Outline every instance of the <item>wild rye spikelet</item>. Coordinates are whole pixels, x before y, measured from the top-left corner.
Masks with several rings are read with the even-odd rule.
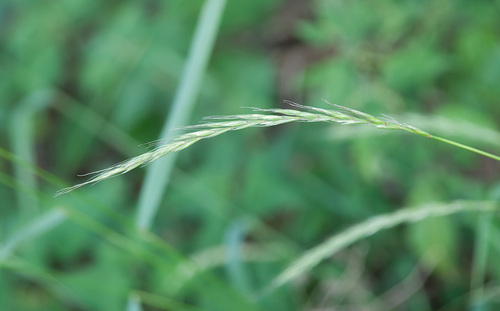
[[[404,130],[416,134],[434,138],[426,132],[409,125],[398,122],[391,118],[383,120],[359,111],[338,105],[331,104],[335,109],[331,110],[305,106],[289,101],[283,101],[292,106],[304,110],[286,109],[269,109],[251,108],[256,112],[262,112],[270,114],[247,114],[210,117],[206,120],[220,120],[212,122],[207,122],[185,128],[193,131],[179,136],[168,143],[157,147],[150,151],[105,169],[88,174],[93,176],[87,181],[58,191],[55,196],[64,194],[88,184],[93,184],[111,177],[126,173],[140,166],[144,166],[160,158],[169,153],[182,150],[203,139],[214,137],[229,131],[234,131],[252,127],[268,127],[297,121],[302,122],[328,122],[346,125],[355,124],[369,124],[378,128],[387,129]]]

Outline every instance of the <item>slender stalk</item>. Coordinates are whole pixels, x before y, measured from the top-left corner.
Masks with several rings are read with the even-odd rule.
[[[477,149],[469,146],[452,141],[441,137],[436,136],[432,136],[433,139],[441,141],[451,145],[453,145],[466,150],[485,156],[491,158],[495,160],[500,161],[500,157],[496,155]]]

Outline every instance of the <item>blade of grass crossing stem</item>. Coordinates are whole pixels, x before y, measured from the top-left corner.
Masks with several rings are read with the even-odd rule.
[[[90,107],[85,106],[80,102],[66,93],[58,90],[54,90],[53,98],[57,98],[63,103],[54,107],[56,109],[63,115],[89,133],[93,137],[102,140],[103,143],[108,144],[114,148],[127,156],[136,154],[142,148],[139,148],[140,143],[136,141],[129,135],[122,130],[111,121],[106,119]],[[97,124],[101,124],[104,126],[94,126]],[[82,115],[86,115],[86,118],[81,118]]]
[[[181,80],[168,117],[161,132],[160,139],[166,139],[173,138],[172,130],[186,125],[194,105],[195,100],[198,94],[202,78],[212,51],[221,18],[227,0],[206,0],[202,9],[191,46],[189,54]],[[139,198],[139,203],[138,212],[136,218],[136,223],[139,228],[146,230],[150,227],[159,205],[165,189],[168,183],[174,163],[177,157],[177,153],[171,153],[149,166],[148,166],[145,178]]]
[[[326,241],[307,251],[303,255],[293,262],[268,285],[260,294],[262,296],[271,292],[275,289],[294,279],[300,275],[310,270],[317,265],[323,260],[361,239],[366,238],[382,230],[391,228],[403,223],[414,222],[420,221],[426,218],[444,216],[464,211],[492,211],[498,208],[498,203],[493,201],[477,202],[464,202],[460,201],[449,204],[438,204],[428,205],[421,207],[404,209],[391,213],[373,217],[363,222],[353,226],[342,232],[331,237]]]
[[[47,212],[30,223],[18,230],[13,234],[6,241],[2,242],[2,245],[0,249],[0,262],[4,261],[14,250],[18,246],[23,242],[27,240],[32,240],[44,233],[50,230],[64,221],[67,217],[65,212],[61,209],[52,209]]]

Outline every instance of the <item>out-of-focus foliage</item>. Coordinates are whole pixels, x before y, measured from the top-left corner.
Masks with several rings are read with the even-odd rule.
[[[475,235],[486,222],[472,213],[433,219],[380,232],[334,256],[294,282],[264,296],[254,296],[296,258],[331,235],[375,215],[430,202],[448,202],[456,200],[498,200],[500,165],[491,160],[423,138],[404,134],[379,135],[375,129],[360,136],[348,126],[302,124],[230,133],[196,144],[182,152],[152,229],[157,238],[136,232],[133,225],[144,170],[138,170],[55,199],[51,195],[64,185],[46,171],[71,184],[83,181],[77,174],[97,170],[145,151],[141,144],[156,139],[175,95],[203,1],[8,0],[0,2],[0,276],[0,304],[4,310],[124,310],[130,293],[137,294],[146,310],[312,310],[316,308],[347,309],[455,310],[473,304],[494,310],[499,307],[498,291],[500,230],[494,214],[487,234]],[[474,132],[461,136],[462,118],[484,129],[498,130],[500,117],[500,1],[436,1],[242,0],[227,2],[218,37],[192,120],[194,124],[204,116],[246,113],[245,107],[279,107],[283,98],[322,107],[322,99],[378,115],[382,113],[404,119],[409,112],[424,116],[449,118],[456,128],[447,132],[459,141],[474,145]],[[55,227],[41,226],[39,221],[56,208],[64,210],[64,219]],[[483,142],[480,147],[499,154],[500,146]],[[6,255],[1,255],[8,242],[16,246]]]

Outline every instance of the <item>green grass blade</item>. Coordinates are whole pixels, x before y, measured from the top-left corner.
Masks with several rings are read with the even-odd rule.
[[[173,103],[171,111],[161,133],[160,139],[172,139],[172,131],[187,124],[190,115],[200,88],[201,81],[206,69],[209,57],[211,55],[226,0],[206,0],[201,12],[200,17],[195,33],[183,75]],[[172,169],[176,159],[176,154],[172,153],[148,167],[144,183],[139,198],[139,207],[136,219],[137,226],[142,229],[148,229],[151,225],[170,177]]]
[[[2,244],[0,248],[0,261],[5,260],[14,250],[17,247],[24,241],[33,240],[44,233],[51,230],[62,222],[67,218],[66,213],[61,209],[55,209],[50,210],[43,215],[37,218],[28,224],[21,228],[20,228],[5,241]]]
[[[100,140],[104,143],[109,145],[123,154],[129,156],[137,153],[141,148],[139,147],[140,143],[136,141],[130,136],[109,120],[107,120],[100,114],[95,111],[90,107],[86,107],[76,99],[65,93],[59,90],[53,90],[53,97],[61,101],[61,104],[54,107],[56,109],[69,120],[71,120],[83,130],[87,131],[90,135]],[[103,126],[97,127],[96,124],[102,124]],[[86,115],[86,118],[81,118],[82,115]]]
[[[50,102],[51,96],[50,92],[42,91],[31,94],[18,104],[12,113],[10,121],[10,129],[9,134],[13,152],[15,154],[29,163],[35,164],[36,155],[35,154],[35,141],[33,123],[35,116],[42,110],[46,109]],[[36,176],[30,171],[20,166],[14,166],[14,172],[15,176],[18,181],[24,184],[29,188],[36,189],[37,185]],[[22,192],[17,191],[18,202],[24,217],[33,212],[38,210],[36,199],[25,196]]]
[[[417,222],[430,217],[437,217],[449,215],[464,211],[493,211],[498,207],[498,203],[494,202],[463,202],[459,201],[451,204],[440,205],[440,204],[427,205],[422,207],[404,209],[392,213],[376,216],[339,233],[334,235],[324,242],[311,249],[292,263],[267,286],[262,293],[264,295],[289,282],[298,276],[310,270],[322,261],[355,242],[368,237],[382,230],[389,229],[403,223]]]
[[[477,223],[474,256],[472,264],[471,279],[471,295],[469,304],[470,306],[470,310],[482,310],[484,301],[484,285],[487,265],[488,251],[488,247],[490,236],[490,230],[492,219],[492,213],[488,213],[481,215]]]
[[[142,311],[142,308],[140,298],[138,295],[132,292],[133,293],[130,293],[128,298],[127,305],[125,310],[128,311]]]
[[[231,224],[228,229],[225,238],[226,242],[225,242],[227,250],[226,265],[226,272],[230,281],[235,288],[244,293],[251,293],[251,284],[243,263],[243,256],[242,249],[244,240],[248,225],[244,219],[238,219]]]

